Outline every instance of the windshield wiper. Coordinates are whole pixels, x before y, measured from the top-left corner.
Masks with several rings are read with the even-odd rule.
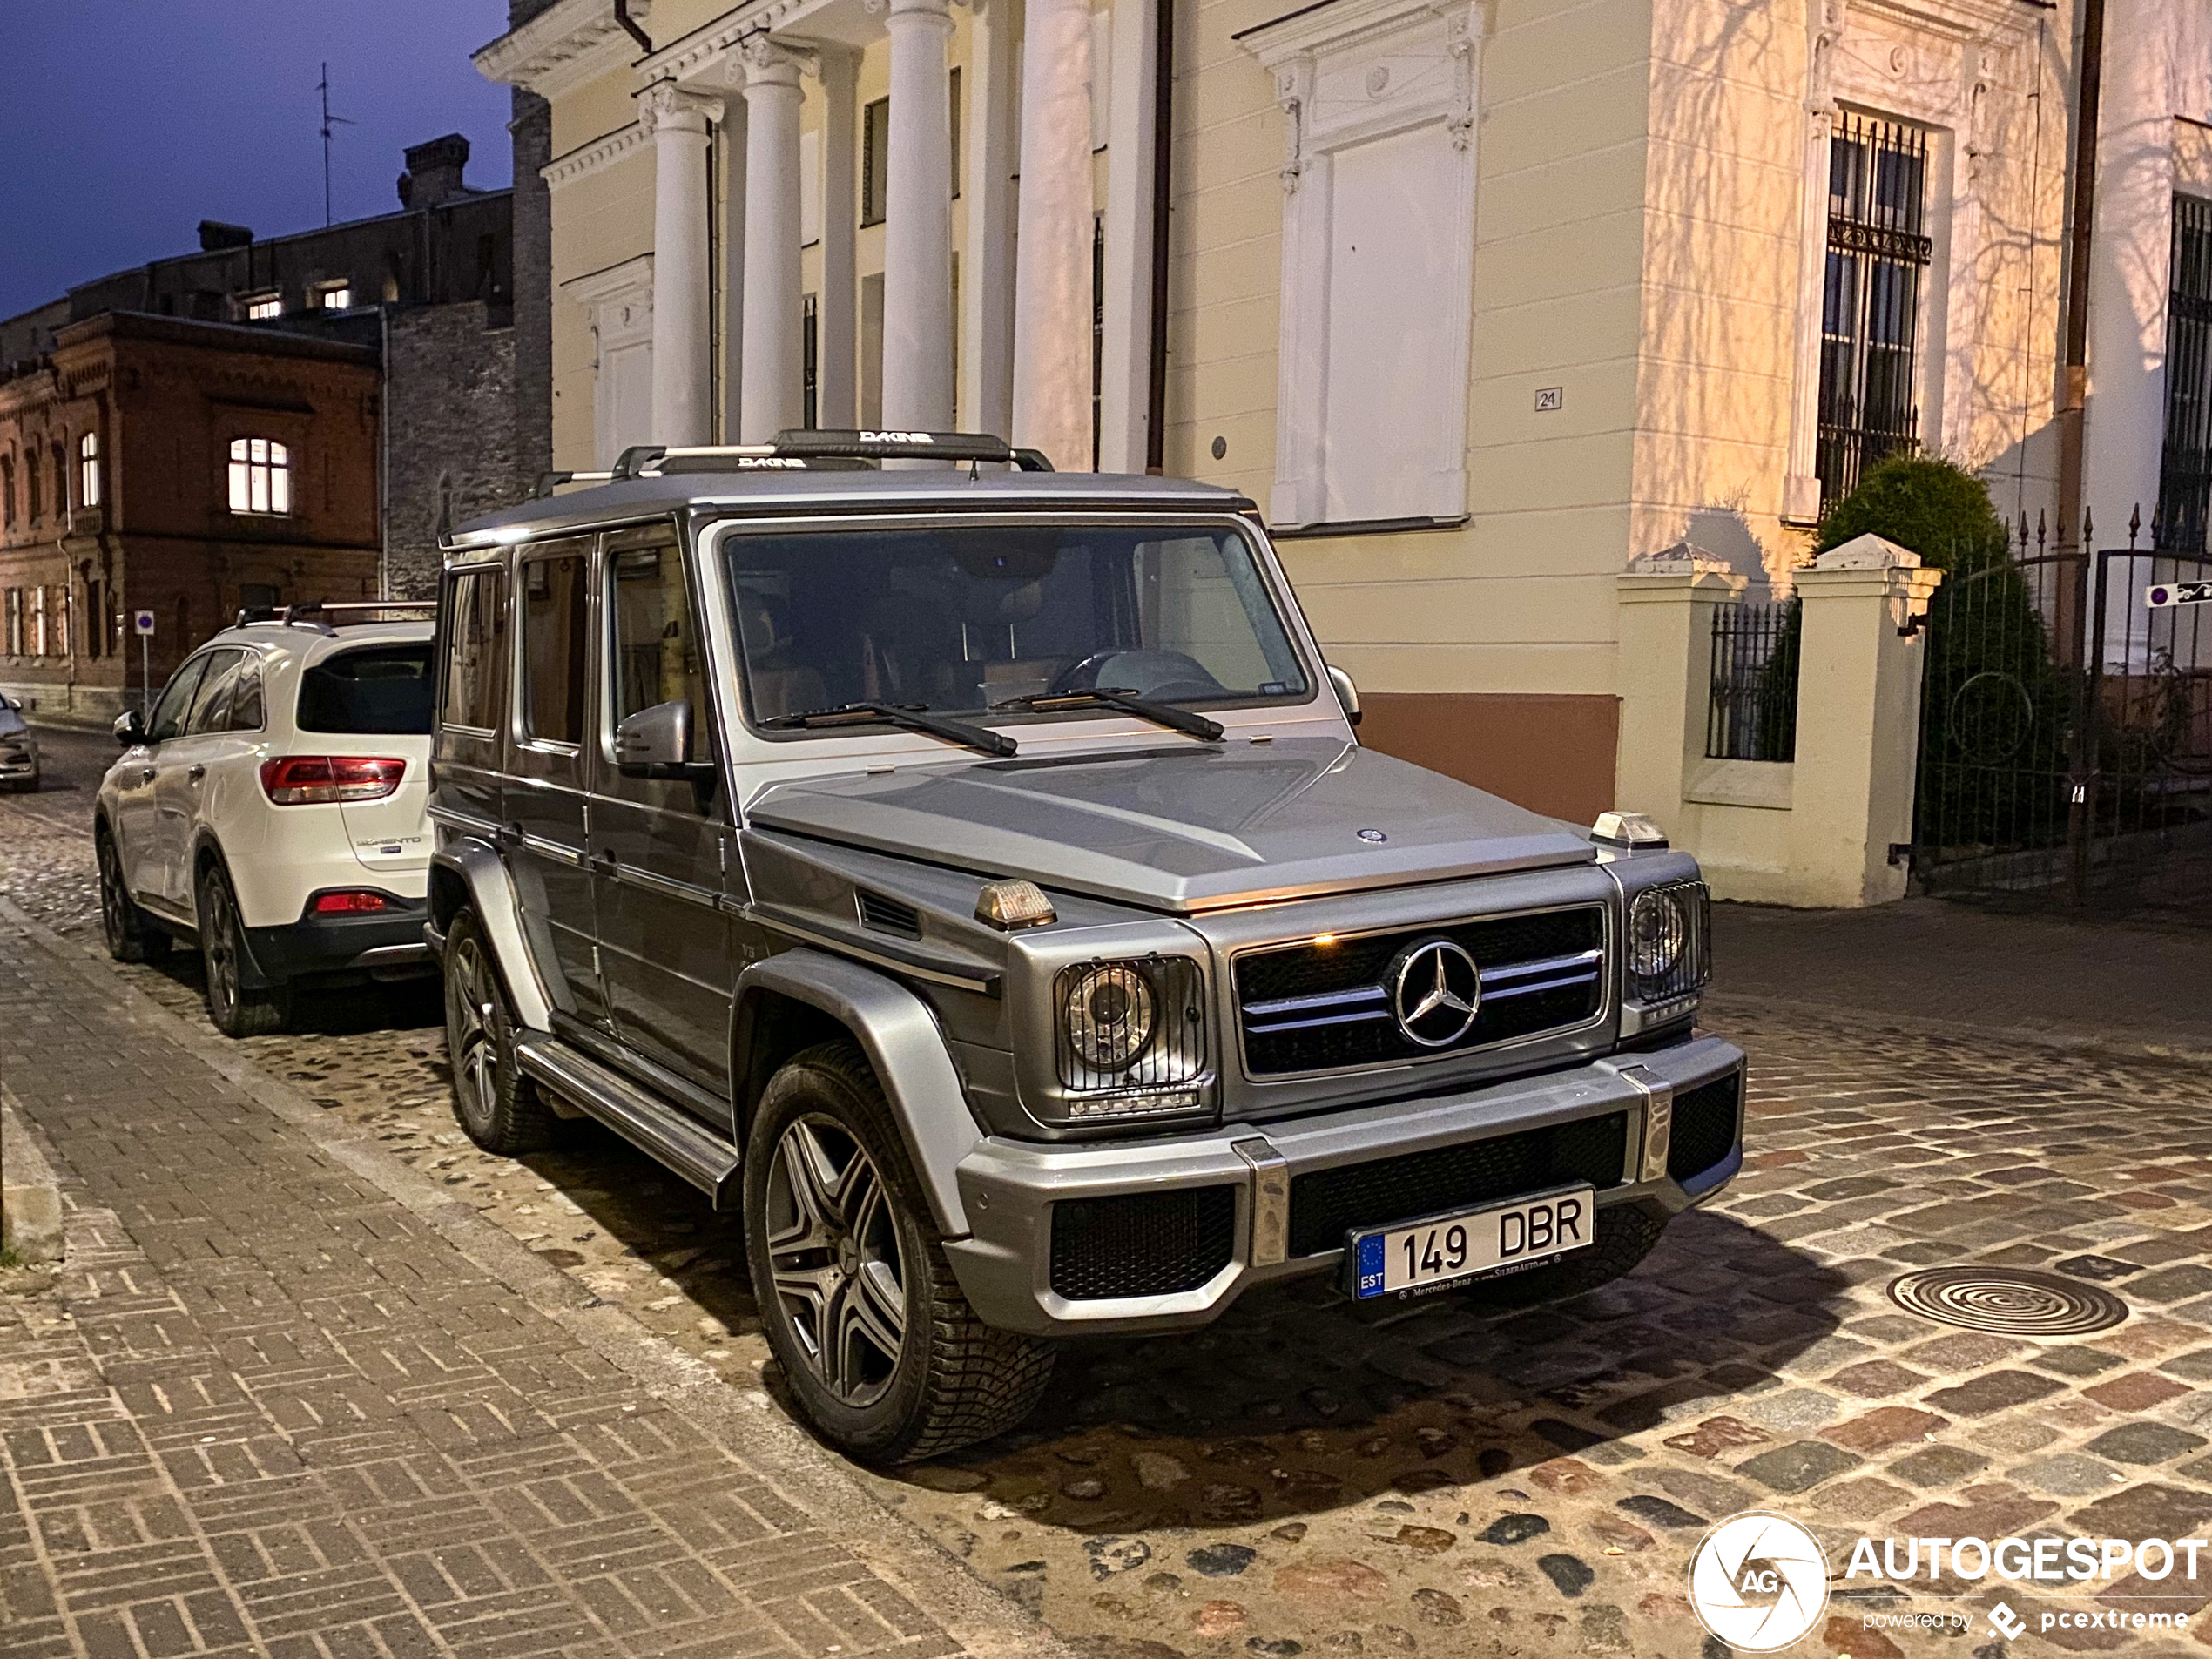
[[[1047,712],[1063,708],[1108,707],[1209,742],[1221,739],[1225,728],[1212,719],[1181,708],[1141,698],[1130,690],[1110,688],[1094,688],[1059,693],[1037,693],[1011,699],[991,705],[994,711],[1013,710]]]
[[[1018,743],[1001,733],[927,712],[926,704],[893,705],[873,701],[855,701],[829,708],[789,713],[759,722],[763,727],[813,727],[853,725],[885,725],[921,732],[995,757],[1012,756],[1018,752]]]

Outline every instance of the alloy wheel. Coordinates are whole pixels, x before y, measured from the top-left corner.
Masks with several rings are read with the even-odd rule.
[[[97,847],[100,880],[99,899],[105,941],[111,953],[118,954],[129,945],[127,898],[124,892],[119,858],[109,836],[101,834]]]
[[[824,1387],[846,1406],[862,1409],[880,1400],[893,1384],[904,1345],[907,1319],[905,1273],[893,1200],[873,1159],[851,1134],[830,1116],[809,1114],[792,1122],[779,1136],[767,1175],[766,1251],[771,1278],[786,1321],[805,1359]]]
[[[469,1127],[480,1134],[489,1134],[496,1116],[499,1090],[500,1028],[497,1005],[491,990],[489,966],[476,940],[471,935],[455,942],[448,981],[448,1029],[449,1054],[455,1078],[457,1098]]]
[[[199,908],[208,997],[219,1025],[227,1011],[237,1007],[239,985],[236,913],[226,882],[218,874],[211,874],[203,880]]]

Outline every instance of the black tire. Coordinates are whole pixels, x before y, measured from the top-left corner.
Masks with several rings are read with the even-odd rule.
[[[1597,1211],[1594,1246],[1551,1265],[1480,1284],[1468,1291],[1468,1299],[1479,1305],[1507,1308],[1561,1301],[1595,1290],[1633,1271],[1652,1251],[1664,1232],[1665,1222],[1635,1204],[1615,1204]]]
[[[112,960],[127,963],[158,961],[169,956],[173,942],[170,935],[152,921],[130,896],[122,873],[119,854],[105,824],[96,825],[95,834],[103,937]]]
[[[769,1081],[747,1139],[744,1215],[750,1271],[766,1337],[802,1413],[827,1443],[860,1461],[886,1465],[926,1460],[1008,1430],[1032,1412],[1048,1386],[1056,1353],[1049,1342],[985,1325],[961,1294],[880,1087],[863,1055],[850,1041],[816,1046],[793,1057]],[[801,1214],[794,1170],[801,1159],[816,1159],[813,1219]]]
[[[226,1036],[241,1038],[274,1034],[287,1025],[293,1006],[289,985],[249,987],[243,925],[232,885],[221,863],[212,861],[201,871],[197,886],[197,914],[205,976],[204,995],[212,1023]]]
[[[546,1148],[555,1141],[558,1121],[531,1081],[523,1076],[515,1054],[516,1022],[509,998],[474,910],[463,907],[451,919],[444,954],[444,1001],[448,1052],[452,1071],[455,1112],[461,1127],[482,1150],[511,1157]]]

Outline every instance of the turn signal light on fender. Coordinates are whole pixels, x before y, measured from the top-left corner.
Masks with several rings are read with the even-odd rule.
[[[388,797],[399,787],[407,766],[402,758],[324,757],[288,757],[267,760],[259,768],[261,785],[273,804],[284,805],[369,801]]]

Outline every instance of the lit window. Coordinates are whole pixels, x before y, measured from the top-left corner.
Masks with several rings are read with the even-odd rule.
[[[228,500],[232,512],[285,515],[291,511],[288,452],[285,444],[261,438],[239,438],[231,442],[228,468]]]
[[[350,308],[353,303],[352,291],[349,284],[340,284],[319,290],[317,298],[320,307],[328,311],[341,311]]]
[[[269,320],[280,318],[282,311],[282,302],[280,295],[272,293],[249,297],[243,301],[244,316],[248,320]]]
[[[98,506],[101,497],[98,433],[87,432],[81,436],[78,442],[79,491],[80,503],[86,507]]]

